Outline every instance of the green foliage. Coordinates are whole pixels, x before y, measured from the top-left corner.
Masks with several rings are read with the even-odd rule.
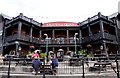
[[[78,54],[76,55],[84,55],[86,57],[92,57],[92,55],[91,54],[87,54],[86,51],[87,50],[82,50],[78,51]]]
[[[48,55],[45,53],[40,53],[40,57],[43,58],[44,58]]]
[[[78,50],[78,55],[86,55],[87,54],[85,50],[80,50],[79,52]]]

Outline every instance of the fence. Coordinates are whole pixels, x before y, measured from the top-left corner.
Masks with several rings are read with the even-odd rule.
[[[86,58],[87,57],[79,58],[71,58],[68,60],[60,59],[60,62],[58,62],[58,74],[76,74],[83,75],[83,78],[84,78],[85,75],[89,74],[93,75],[92,74],[96,75],[97,74],[105,73],[103,74],[117,75],[117,78],[119,78],[120,62],[119,58],[120,59],[118,56],[117,58],[114,56],[109,57],[109,59],[104,58],[106,57],[101,56],[100,57],[96,57]],[[0,66],[1,67],[0,70],[1,68],[0,72],[2,72],[7,71],[8,75],[11,73],[31,73],[32,71],[31,61],[32,61],[31,59],[21,58],[15,58],[11,59],[4,59],[4,63]],[[20,70],[18,71],[18,66]],[[26,65],[25,62],[25,61],[27,61]],[[17,70],[18,72],[14,71]],[[18,64],[17,66],[15,65]],[[7,69],[6,67],[7,65]]]

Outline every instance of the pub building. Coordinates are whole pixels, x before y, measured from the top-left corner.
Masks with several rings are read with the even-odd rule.
[[[9,17],[3,14],[0,15],[0,27],[1,48],[1,52],[3,55],[10,54],[10,51],[15,51],[15,55],[20,56],[18,57],[25,56],[26,56],[31,49],[32,48],[41,50],[41,52],[46,52],[47,50],[48,54],[52,51],[56,56],[57,58],[61,58],[69,52],[70,52],[71,56],[72,56],[82,49],[88,50],[91,54],[115,54],[118,50],[119,42],[118,44],[119,38],[116,32],[119,30],[117,26],[118,25],[115,21],[116,19],[105,16],[100,13],[94,16],[89,18],[86,20],[82,22],[77,23],[73,22],[68,22],[60,21],[56,22],[40,23],[36,21],[32,18],[28,18],[21,13],[19,15],[13,18],[7,18]]]

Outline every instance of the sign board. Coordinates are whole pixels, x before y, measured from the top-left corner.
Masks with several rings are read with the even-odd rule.
[[[78,26],[78,24],[74,22],[47,22],[49,23],[45,23],[41,26],[44,27],[68,27],[71,26],[69,27],[74,26]]]

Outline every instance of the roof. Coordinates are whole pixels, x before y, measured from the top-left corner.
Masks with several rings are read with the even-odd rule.
[[[43,23],[42,27],[75,27],[79,26],[78,23],[74,22],[65,22],[59,21],[57,22],[51,22]]]
[[[4,17],[2,18],[6,18],[10,20],[13,18],[11,17],[1,13],[0,15]]]
[[[108,16],[108,18],[110,18],[117,17],[118,13],[117,11],[116,13],[114,13]]]

